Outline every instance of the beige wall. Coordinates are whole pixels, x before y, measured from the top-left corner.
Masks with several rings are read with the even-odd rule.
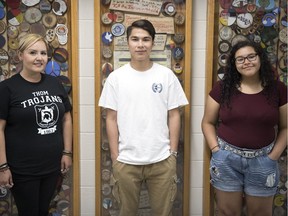
[[[79,56],[80,60],[79,83],[80,121],[80,160],[81,176],[80,180],[81,202],[81,216],[95,216],[95,138],[94,109],[98,101],[94,101],[94,71],[95,67],[100,69],[100,66],[94,65],[94,39],[100,39],[100,36],[94,35],[94,0],[79,0]],[[192,78],[191,82],[192,86],[191,91],[192,99],[190,103],[191,107],[191,153],[190,212],[190,216],[202,216],[203,170],[203,136],[201,132],[200,123],[204,110],[205,90],[205,61],[206,27],[206,12],[207,2],[200,0],[194,0],[193,5],[192,40],[193,38],[192,49]]]

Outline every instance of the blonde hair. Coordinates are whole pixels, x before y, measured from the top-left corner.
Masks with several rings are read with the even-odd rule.
[[[45,43],[46,48],[48,51],[48,44],[46,40],[40,35],[38,34],[30,33],[28,34],[27,34],[20,38],[19,43],[19,45],[18,52],[22,53],[28,48],[37,42],[41,41]]]

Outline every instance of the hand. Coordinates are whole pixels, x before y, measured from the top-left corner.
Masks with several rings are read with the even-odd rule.
[[[117,159],[118,157],[118,153],[117,155],[115,154],[111,154],[111,158],[113,165],[114,163]]]
[[[1,187],[12,188],[14,184],[12,179],[12,175],[10,169],[6,169],[8,170],[2,171],[0,173],[0,185]]]
[[[274,154],[273,151],[269,153],[268,156],[271,160],[273,160],[277,161],[280,157],[280,156]]]
[[[221,148],[218,146],[216,147],[211,151],[212,153],[216,152]]]
[[[63,154],[61,161],[61,172],[62,174],[66,174],[69,170],[72,165],[72,158],[70,156],[64,155]]]

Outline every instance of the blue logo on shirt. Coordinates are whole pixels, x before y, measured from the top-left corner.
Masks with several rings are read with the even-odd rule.
[[[161,93],[163,89],[163,87],[161,83],[155,84],[157,83],[153,83],[152,88],[153,92],[156,93]]]

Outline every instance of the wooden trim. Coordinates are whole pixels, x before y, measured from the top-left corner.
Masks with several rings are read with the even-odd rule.
[[[94,5],[95,23],[94,21],[95,38],[97,38],[94,43],[95,49],[94,62],[95,60],[95,117],[95,144],[96,142],[95,151],[96,158],[95,159],[96,175],[95,180],[96,180],[95,184],[96,188],[95,189],[96,193],[95,206],[95,215],[101,215],[101,205],[102,207],[101,198],[101,113],[100,108],[98,105],[98,101],[101,93],[101,89],[100,80],[101,80],[100,71],[101,60],[99,56],[99,53],[101,53],[101,42],[100,37],[101,33],[101,29],[99,25],[101,24],[100,16],[101,12],[101,6],[100,1],[94,0]]]
[[[207,28],[206,57],[206,96],[212,88],[213,85],[219,78],[217,73],[219,65],[218,62],[218,56],[219,54],[218,47],[220,39],[219,34],[219,29],[226,25],[221,24],[219,18],[219,14],[222,9],[221,5],[219,0],[208,0],[207,11]],[[204,141],[205,148],[204,151],[204,178],[203,209],[203,215],[208,216],[214,215],[217,210],[214,206],[215,202],[215,197],[214,188],[210,184],[210,179],[209,166],[211,155],[210,150]],[[235,35],[243,35],[244,32],[240,32]],[[275,1],[276,5],[282,1]],[[275,67],[280,73],[279,68]],[[260,7],[256,10],[262,10]],[[281,12],[279,15],[281,21]],[[276,25],[280,25],[278,22]],[[278,44],[279,41],[274,44]],[[285,16],[285,13],[282,15]],[[266,45],[262,40],[262,41]]]
[[[190,105],[184,107],[184,143],[184,169],[183,178],[184,184],[183,199],[183,216],[190,214],[189,210],[190,202],[190,189],[189,191],[190,185],[190,136],[191,132],[190,130],[191,120],[190,122],[191,116],[191,105]],[[185,63],[184,82],[184,89],[186,96],[191,104],[191,78],[192,70],[191,66],[192,54],[192,16],[192,1],[186,1],[186,5],[185,32]]]
[[[96,142],[95,153],[96,157],[95,162],[96,171],[95,180],[95,197],[96,195],[95,204],[95,215],[102,215],[101,188],[101,133],[101,110],[98,106],[98,101],[101,94],[101,59],[101,39],[99,39],[101,35],[101,9],[102,5],[101,5],[100,1],[94,0],[94,5],[95,23],[94,21],[95,39],[94,43],[95,49],[95,54],[94,59],[96,67],[95,68],[95,82],[94,80],[95,88],[95,144]],[[189,210],[190,202],[190,133],[190,111],[190,105],[184,107],[184,140],[185,144],[184,148],[183,183],[184,190],[183,191],[183,216],[190,214]],[[184,83],[183,87],[187,98],[190,102],[191,94],[191,70],[192,48],[192,5],[192,1],[186,1],[185,6],[185,41],[187,41],[185,44],[184,71],[185,71],[182,75],[182,79]]]
[[[214,51],[213,53],[214,47],[214,43],[215,27],[214,29],[215,23],[215,5],[217,1],[212,0],[208,0],[207,9],[207,26],[206,33],[207,37],[206,42],[206,80],[205,95],[207,96],[213,84],[213,79]],[[203,186],[204,190],[203,195],[203,215],[208,216],[212,216],[214,213],[213,209],[214,209],[213,195],[212,197],[211,195],[213,190],[210,184],[210,174],[209,170],[210,160],[211,155],[210,150],[204,139],[204,167],[203,165],[204,171],[203,170],[204,179]]]
[[[73,183],[72,181],[73,187],[73,199],[72,203],[73,213],[74,216],[80,215],[80,170],[79,165],[80,161],[79,140],[79,104],[78,91],[79,87],[78,83],[79,77],[78,70],[79,72],[79,68],[78,61],[79,63],[78,48],[78,0],[72,0],[70,7],[71,11],[70,18],[71,22],[70,31],[69,35],[71,40],[70,49],[71,50],[70,55],[70,60],[72,91],[72,98],[73,108],[72,112],[73,122]]]

